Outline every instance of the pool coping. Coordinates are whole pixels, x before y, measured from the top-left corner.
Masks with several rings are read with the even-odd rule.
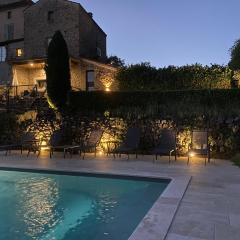
[[[64,174],[64,173],[75,174],[92,174],[105,176],[112,177],[110,176],[123,177],[131,177],[155,179],[171,180],[170,182],[163,192],[150,209],[134,231],[131,235],[128,240],[165,240],[168,233],[179,206],[184,195],[191,180],[191,176],[181,175],[182,174],[170,176],[170,174],[146,172],[137,172],[135,169],[134,172],[130,171],[126,172],[126,170],[114,170],[102,171],[90,169],[71,169],[69,168],[65,169],[59,168],[55,166],[41,167],[29,167],[23,166],[19,167],[5,166],[0,165],[0,170],[35,171]]]

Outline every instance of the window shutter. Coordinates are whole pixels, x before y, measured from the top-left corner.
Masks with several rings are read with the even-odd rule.
[[[6,23],[4,26],[4,39],[7,40],[8,40],[8,26]]]
[[[15,39],[14,38],[14,24],[9,24],[9,40]]]

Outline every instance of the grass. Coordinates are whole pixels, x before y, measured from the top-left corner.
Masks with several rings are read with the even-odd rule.
[[[238,153],[233,157],[231,158],[233,159],[231,159],[234,164],[239,167],[240,167],[240,153]]]

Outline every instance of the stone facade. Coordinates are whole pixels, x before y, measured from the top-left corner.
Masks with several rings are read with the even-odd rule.
[[[12,65],[10,61],[17,58],[16,53],[17,48],[23,49],[24,44],[23,39],[24,41],[24,10],[34,3],[30,0],[1,0],[0,3],[0,48],[5,49],[6,53],[6,58],[4,62],[3,59],[0,59],[0,85],[12,84],[13,76]],[[8,29],[10,26],[12,34],[8,34],[9,30]],[[22,57],[18,58],[21,59]]]
[[[5,4],[2,13],[0,4],[0,46],[5,46],[7,53],[6,62],[0,64],[0,84],[25,85],[30,85],[27,89],[38,83],[38,79],[42,80],[47,79],[44,70],[44,66],[47,55],[47,50],[49,42],[56,31],[60,30],[64,37],[68,46],[70,58],[71,74],[71,80],[73,89],[78,90],[87,90],[87,72],[91,70],[94,74],[94,90],[102,90],[117,89],[116,84],[113,84],[116,70],[114,67],[104,64],[107,55],[106,50],[106,35],[94,20],[92,14],[87,12],[80,4],[66,0],[38,0],[35,4],[29,0],[4,0]],[[14,38],[10,41],[6,41],[3,37],[4,26],[2,24],[1,17],[7,24],[10,20],[14,27]],[[5,19],[10,9],[12,12],[12,19]],[[20,48],[22,54],[19,56],[17,53]]]
[[[1,11],[1,7],[0,9],[0,21],[1,25],[0,32],[0,42],[4,42],[4,41],[16,39],[20,39],[24,37],[24,19],[23,15],[24,9],[27,7],[21,7],[17,8]],[[14,34],[13,39],[9,39],[6,37],[5,30],[6,25],[8,25],[9,24],[14,24]],[[9,20],[7,14],[9,13],[7,12],[11,12],[11,17]]]
[[[94,73],[94,86],[95,90],[97,90],[116,91],[118,88],[117,82],[115,80],[114,82],[116,71],[118,71],[114,68],[110,66],[106,66],[105,64],[97,63],[93,61],[86,59],[82,59],[78,61],[71,61],[71,80],[73,89],[80,90],[87,90],[86,81],[86,72],[89,71],[93,71]]]
[[[71,81],[72,89],[76,91],[87,91],[86,80],[86,71],[94,71],[94,90],[109,90],[114,91],[118,89],[117,84],[114,80],[116,69],[110,66],[90,60],[84,59],[83,58],[78,60],[74,59],[70,59]],[[22,90],[27,90],[29,91],[34,88],[35,85],[38,85],[38,81],[46,79],[46,75],[44,69],[44,65],[45,65],[44,61],[37,63],[33,63],[32,67],[29,63],[21,63],[13,65],[13,85],[22,86],[18,88]],[[23,85],[30,85],[24,87]]]
[[[30,59],[46,57],[47,52],[48,42],[57,30],[60,30],[66,40],[69,50],[70,57],[76,58],[83,57],[96,59],[97,55],[97,48],[101,49],[101,56],[99,56],[99,60],[104,60],[106,57],[106,35],[94,21],[92,18],[79,4],[63,0],[40,0],[34,5],[25,10],[24,18],[25,17],[24,40],[25,57]]]
[[[10,82],[11,84],[10,79],[12,79],[12,71],[11,67],[8,63],[4,62],[0,62],[0,86],[3,85],[10,84]]]

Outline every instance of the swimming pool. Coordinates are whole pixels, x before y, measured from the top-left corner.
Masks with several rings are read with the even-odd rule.
[[[12,239],[27,240],[33,239],[42,240],[115,240],[127,240],[148,211],[159,197],[169,183],[169,180],[158,180],[138,178],[127,178],[110,176],[92,175],[81,175],[77,176],[61,174],[40,173],[13,171],[6,171],[0,170],[0,240]]]

